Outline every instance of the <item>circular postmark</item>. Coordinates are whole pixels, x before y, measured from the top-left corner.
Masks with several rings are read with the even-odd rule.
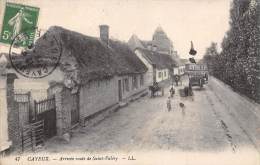
[[[35,43],[33,43],[34,35],[35,35],[34,31],[39,29],[34,27],[32,34],[32,29],[23,30],[23,31],[15,36],[12,40],[9,50],[9,57],[11,65],[17,73],[25,77],[30,78],[43,78],[49,75],[56,69],[59,64],[62,52],[62,45],[58,41],[57,37],[53,31],[48,31],[41,36]]]

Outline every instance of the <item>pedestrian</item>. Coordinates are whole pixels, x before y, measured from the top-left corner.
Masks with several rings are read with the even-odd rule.
[[[175,75],[175,82],[177,87],[178,85],[178,83],[180,79],[180,76],[179,75]]]
[[[179,103],[179,105],[181,108],[182,112],[182,116],[185,116],[185,105],[183,103]]]
[[[167,102],[167,107],[169,113],[171,110],[171,101],[170,97],[168,97]]]
[[[175,90],[173,84],[172,87],[171,86],[169,93],[170,91],[170,95],[172,99],[175,93]]]

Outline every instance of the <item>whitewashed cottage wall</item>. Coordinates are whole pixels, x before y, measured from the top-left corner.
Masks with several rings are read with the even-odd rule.
[[[116,104],[118,101],[118,89],[117,82],[115,78],[111,78],[113,79],[108,79],[92,81],[93,82],[88,83],[80,88],[80,107],[79,105],[80,111],[80,118],[84,118],[112,105]]]

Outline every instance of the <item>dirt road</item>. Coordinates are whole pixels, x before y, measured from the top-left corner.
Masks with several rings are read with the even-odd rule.
[[[106,152],[113,151],[133,152],[138,151],[159,151],[157,150],[180,152],[211,152],[216,153],[227,152],[237,154],[249,151],[253,153],[252,158],[258,160],[260,145],[260,110],[259,105],[239,95],[227,86],[218,80],[211,77],[208,84],[201,89],[194,87],[194,97],[184,98],[180,97],[177,91],[184,86],[177,87],[175,95],[172,101],[173,111],[167,112],[166,103],[168,93],[163,97],[152,98],[146,97],[135,102],[131,103],[97,125],[91,128],[74,131],[71,141],[69,144],[53,139],[48,142],[45,147],[46,151],[54,152],[79,151],[93,152],[98,151]],[[178,103],[184,103],[184,112]]]

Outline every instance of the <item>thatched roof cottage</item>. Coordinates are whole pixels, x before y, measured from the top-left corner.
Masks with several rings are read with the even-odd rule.
[[[48,83],[49,88],[47,89],[48,97],[55,96],[56,112],[56,120],[57,134],[61,135],[66,132],[79,123],[83,125],[88,121],[93,119],[107,112],[116,108],[121,104],[139,96],[147,92],[146,83],[144,78],[147,68],[143,63],[128,46],[125,42],[109,39],[109,27],[106,25],[100,25],[100,38],[88,36],[56,26],[49,28],[45,34],[36,41],[33,50],[29,50],[26,54],[26,58],[36,57],[38,62],[43,62],[49,67],[56,65],[55,59],[59,62],[54,71],[49,75],[41,79],[30,79],[29,82],[38,81]],[[19,56],[16,62],[15,58],[13,63],[18,62],[23,66],[23,61]],[[38,64],[27,66],[37,68]],[[19,76],[20,80],[15,81],[21,81],[26,78]],[[26,63],[23,67],[26,67]]]

